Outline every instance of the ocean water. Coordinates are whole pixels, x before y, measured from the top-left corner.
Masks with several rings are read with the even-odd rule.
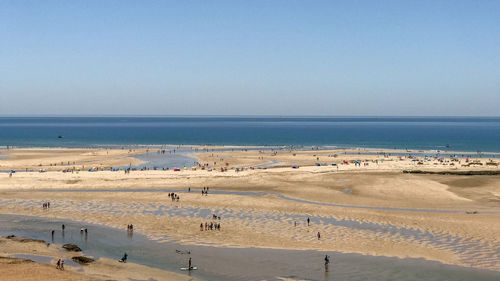
[[[247,145],[268,146],[283,145],[306,146],[327,146],[396,149],[426,149],[446,151],[489,152],[500,152],[500,117],[232,117],[193,116],[189,117],[0,117],[0,146],[86,147],[90,146],[127,145],[139,144],[148,145],[174,144],[225,145]]]

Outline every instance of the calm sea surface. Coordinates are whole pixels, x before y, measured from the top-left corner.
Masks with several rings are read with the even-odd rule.
[[[205,117],[0,117],[0,146],[31,146],[70,147],[104,145],[150,144],[201,144],[224,145],[275,145],[322,146],[415,149],[424,149],[480,152],[500,152],[500,117]]]

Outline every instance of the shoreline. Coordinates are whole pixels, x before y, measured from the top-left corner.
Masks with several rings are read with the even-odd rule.
[[[284,144],[266,145],[254,145],[252,144],[246,145],[194,144],[95,144],[86,146],[78,144],[74,146],[16,146],[6,145],[0,146],[0,151],[7,151],[13,149],[43,150],[66,149],[110,149],[114,150],[133,149],[139,149],[143,150],[150,149],[175,148],[191,148],[201,150],[209,150],[244,149],[254,150],[259,149],[272,149],[286,151],[290,150],[295,151],[345,151],[355,153],[359,152],[374,153],[387,153],[410,154],[421,154],[468,155],[497,155],[500,159],[500,151],[469,151],[420,148],[394,148],[372,147],[360,147],[345,145],[319,145],[315,144],[301,145]],[[315,149],[305,149],[307,148],[317,148]]]

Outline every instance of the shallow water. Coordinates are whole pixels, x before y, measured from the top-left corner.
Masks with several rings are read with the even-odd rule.
[[[311,251],[295,251],[251,248],[245,249],[219,248],[204,246],[183,246],[173,243],[159,243],[148,240],[144,236],[136,234],[131,237],[124,231],[101,226],[84,224],[89,230],[88,238],[82,237],[79,232],[82,223],[56,219],[44,219],[22,216],[0,215],[1,228],[0,235],[13,234],[42,239],[50,239],[50,229],[57,229],[54,243],[76,243],[83,249],[85,253],[97,257],[107,257],[119,259],[125,250],[129,255],[130,261],[178,272],[178,268],[185,265],[189,255],[176,254],[175,250],[190,251],[195,265],[201,268],[192,275],[210,280],[273,280],[277,276],[286,276],[300,279],[317,280],[496,280],[500,277],[500,273],[474,270],[444,265],[437,263],[411,259],[404,260],[392,258],[374,257],[351,254],[328,253],[332,258],[329,273],[325,275],[322,264],[323,252]],[[63,222],[66,226],[64,238],[60,226]]]
[[[275,277],[284,276],[310,280],[499,280],[500,273],[469,269],[416,259],[403,259],[365,256],[354,254],[326,253],[332,257],[329,273],[325,275],[322,262],[325,252],[247,248],[219,248],[207,246],[186,246],[171,242],[160,243],[149,240],[145,236],[135,233],[131,235],[126,231],[103,226],[67,220],[11,215],[0,215],[0,235],[12,235],[41,239],[57,244],[70,243],[77,244],[88,255],[118,259],[127,251],[130,261],[172,271],[180,272],[179,268],[185,266],[190,255],[194,263],[199,269],[192,275],[209,280],[275,280]],[[190,251],[191,255],[177,254],[175,250]],[[88,235],[80,234],[80,227],[88,228]],[[63,234],[61,228],[63,222],[67,226]],[[53,240],[50,234],[51,229],[56,231]]]
[[[28,254],[14,254],[8,256],[10,257],[23,259],[30,260],[41,263],[50,263],[54,258],[47,256],[38,255]]]
[[[283,147],[256,147],[234,148],[228,148],[204,149],[180,146],[160,146],[147,153],[135,155],[132,157],[143,161],[146,163],[134,166],[131,168],[140,169],[144,168],[151,169],[155,168],[160,169],[167,168],[171,169],[178,168],[182,169],[183,167],[189,168],[197,166],[198,162],[196,158],[190,156],[190,154],[208,152],[214,152],[214,154],[227,151],[237,151],[260,150],[266,151],[271,150],[281,150]],[[119,168],[128,168],[128,166],[123,166]],[[161,153],[162,149],[166,152]],[[265,165],[261,167],[266,167]],[[275,160],[271,160],[277,162]]]
[[[196,166],[197,159],[188,156],[189,153],[193,153],[196,151],[194,149],[187,147],[181,147],[170,146],[159,149],[143,154],[139,154],[132,156],[135,158],[145,162],[145,163],[131,167],[137,169],[146,168],[151,169],[155,168],[159,169],[168,168],[170,169],[187,167],[188,168]],[[165,149],[165,153],[158,152]]]

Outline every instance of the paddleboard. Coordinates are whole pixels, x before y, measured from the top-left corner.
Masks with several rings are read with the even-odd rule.
[[[187,268],[188,267],[184,267],[179,269],[184,271],[191,270],[197,270],[197,267],[191,267],[191,269]]]

